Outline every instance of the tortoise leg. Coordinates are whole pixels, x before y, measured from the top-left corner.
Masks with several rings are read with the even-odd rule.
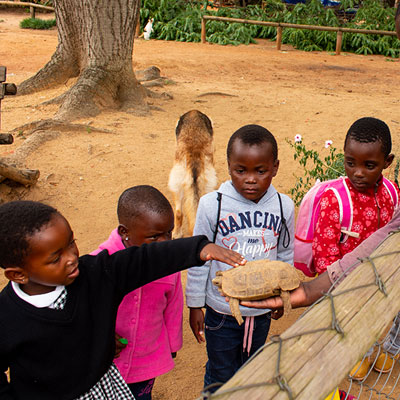
[[[229,298],[229,303],[232,314],[236,319],[239,325],[240,325],[243,323],[243,319],[239,308],[239,300],[235,298]]]
[[[292,308],[291,305],[290,299],[290,295],[289,291],[281,291],[280,297],[282,298],[284,309],[284,314],[285,316],[288,315]]]

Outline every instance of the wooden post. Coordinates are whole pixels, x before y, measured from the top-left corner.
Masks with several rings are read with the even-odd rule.
[[[22,170],[12,166],[0,161],[0,175],[20,183],[24,185],[32,185],[37,182],[40,174],[40,170],[32,170],[26,169]]]
[[[202,17],[201,24],[201,41],[203,44],[206,43],[206,20],[203,18]]]
[[[35,17],[35,8],[34,6],[30,6],[30,15],[33,20]]]
[[[133,37],[138,38],[140,34],[140,10],[138,10],[137,19],[136,23],[135,36]]]
[[[276,37],[277,45],[277,50],[279,51],[281,50],[282,36],[282,32],[283,28],[280,26],[278,26],[277,29],[277,39]]]
[[[343,32],[339,30],[337,32],[336,50],[336,55],[340,55],[341,51],[342,41],[343,36]]]

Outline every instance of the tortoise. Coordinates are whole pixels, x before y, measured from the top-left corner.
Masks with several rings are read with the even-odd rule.
[[[305,275],[299,270],[287,263],[280,261],[271,261],[267,259],[254,261],[246,263],[246,265],[224,271],[217,271],[216,276],[212,281],[218,288],[221,294],[229,299],[229,303],[232,314],[241,326],[243,319],[239,307],[239,300],[259,300],[278,295],[282,298],[284,306],[284,314],[287,315],[291,309],[290,296],[289,291],[296,289],[305,278]]]

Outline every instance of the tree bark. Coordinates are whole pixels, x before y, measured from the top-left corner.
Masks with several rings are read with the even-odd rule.
[[[58,31],[58,46],[50,61],[32,77],[22,83],[18,88],[20,94],[28,94],[64,83],[71,78],[78,77],[76,82],[59,100],[61,105],[54,118],[69,120],[96,115],[104,108],[134,109],[141,112],[149,110],[145,100],[145,92],[135,77],[132,67],[132,55],[137,18],[140,8],[140,0],[54,0],[55,11]]]

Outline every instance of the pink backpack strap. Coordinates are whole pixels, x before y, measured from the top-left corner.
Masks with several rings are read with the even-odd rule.
[[[345,177],[341,177],[331,184],[331,186],[326,190],[332,190],[337,198],[339,206],[340,218],[341,232],[345,235],[344,242],[348,236],[359,237],[359,233],[352,232],[353,217],[353,205],[349,188],[346,182]]]
[[[396,190],[395,184],[391,181],[384,177],[383,178],[383,184],[388,192],[391,198],[393,204],[395,208],[396,208],[399,202],[398,193],[397,188]]]

